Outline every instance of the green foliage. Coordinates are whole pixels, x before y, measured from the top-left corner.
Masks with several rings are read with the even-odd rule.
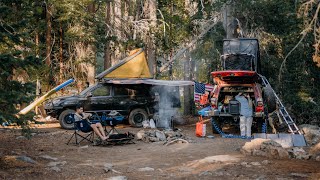
[[[260,43],[262,66],[263,75],[267,77],[272,85],[280,96],[288,110],[299,123],[319,123],[318,117],[320,112],[319,109],[320,96],[318,92],[319,88],[319,78],[320,70],[312,60],[312,37],[307,37],[289,57],[285,63],[283,71],[280,73],[280,67],[285,57],[299,41],[304,27],[302,20],[297,17],[298,4],[292,1],[278,1],[274,0],[268,1],[243,1],[236,1],[234,5],[235,9],[235,15],[242,23],[244,28],[249,32],[253,32],[259,38]]]
[[[236,17],[241,20],[242,24],[247,23],[246,26],[251,29],[262,28],[267,32],[271,32],[278,35],[286,35],[287,31],[292,31],[292,29],[295,29],[297,25],[296,14],[295,2],[289,1],[284,1],[270,0],[266,1],[262,0],[256,1],[251,1],[241,0],[234,3],[235,8],[235,13],[234,17]]]
[[[19,124],[23,122],[22,119],[18,119],[15,115],[17,112],[17,104],[23,105],[21,104],[29,103],[34,97],[35,88],[34,84],[29,82],[23,83],[14,80],[10,80],[14,70],[17,72],[22,71],[26,71],[22,69],[35,64],[29,59],[25,59],[23,60],[15,58],[11,55],[6,54],[4,55],[0,55],[0,72],[2,72],[0,78],[0,116],[1,114],[0,122],[15,122]]]
[[[32,31],[32,22],[34,22],[32,8],[32,1],[23,0],[13,3],[10,1],[2,1],[0,4],[1,13],[0,18],[0,92],[0,123],[7,122],[16,123],[20,125],[24,123],[27,117],[26,116],[18,118],[15,114],[17,113],[17,106],[30,102],[34,97],[34,84],[27,73],[29,69],[35,69],[42,65],[39,59],[35,58],[33,52],[29,51],[33,48],[32,38],[29,33]],[[25,82],[28,78],[29,82]]]
[[[191,32],[190,25],[190,18],[187,13],[185,9],[184,2],[183,0],[174,0],[176,1],[171,0],[167,1],[168,0],[158,0],[158,7],[161,12],[163,16],[163,20],[167,23],[167,29],[165,33],[163,28],[158,28],[155,35],[156,37],[156,42],[157,50],[159,54],[170,54],[173,48],[177,48],[180,45],[187,40]],[[161,17],[159,13],[157,18],[162,19],[162,15]]]
[[[211,72],[219,70],[221,70],[221,66],[220,57],[221,54],[224,34],[224,30],[222,26],[222,23],[218,23],[215,27],[210,30],[203,39],[203,40],[199,42],[196,47],[192,52],[192,58],[194,59],[195,63],[196,70],[195,73],[196,80],[200,82],[211,82],[212,80],[211,76]]]
[[[19,0],[1,0],[0,6],[0,121],[20,121],[13,115],[17,112],[16,105],[30,102],[34,97],[34,81],[39,78],[46,91],[59,82],[60,64],[63,63],[63,78],[67,79],[73,76],[79,81],[86,79],[86,72],[76,69],[85,62],[97,64],[97,72],[102,72],[105,43],[111,42],[110,50],[124,52],[133,48],[145,46],[146,35],[137,34],[133,35],[133,25],[120,18],[122,25],[127,27],[122,29],[114,29],[111,21],[110,28],[117,33],[113,33],[106,32],[106,3],[115,1],[105,0],[101,1],[93,0],[69,0],[59,1],[47,0],[43,1]],[[259,38],[260,44],[263,75],[267,77],[290,111],[300,123],[318,121],[319,113],[320,96],[318,92],[320,85],[319,69],[312,60],[314,48],[314,36],[308,35],[286,61],[283,71],[279,72],[284,58],[300,39],[305,23],[310,21],[315,10],[313,6],[306,17],[296,15],[302,2],[289,1],[265,0],[249,1],[245,0],[231,1],[224,0],[212,1],[204,1],[196,0],[190,1],[194,6],[187,7],[186,2],[182,0],[157,0],[157,17],[156,26],[150,30],[154,36],[157,57],[165,60],[170,60],[176,51],[182,48],[201,32],[202,26],[207,21],[213,18],[215,13],[221,12],[220,8],[227,3],[233,7],[235,16],[239,19],[245,31],[252,36]],[[226,36],[221,22],[213,28],[190,50],[192,74],[196,81],[211,82],[210,72],[220,69],[220,55],[222,48],[222,39]],[[120,5],[131,4],[127,10],[121,5],[121,12],[128,15],[136,21],[145,20],[143,9],[144,1],[121,1]],[[182,79],[185,75],[184,68],[185,58],[180,57],[172,65],[172,73],[168,72],[160,75],[162,79]],[[46,36],[47,31],[46,14],[48,9],[51,16],[52,27],[50,47],[46,47]],[[51,65],[42,65],[46,58],[46,48],[51,50],[50,58]],[[119,32],[122,37],[116,37]],[[151,25],[148,21],[145,26]],[[23,119],[31,117],[20,117]],[[18,122],[25,125],[23,121]]]

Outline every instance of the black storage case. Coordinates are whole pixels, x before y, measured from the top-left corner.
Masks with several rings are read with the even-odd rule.
[[[232,115],[239,115],[240,113],[240,105],[239,101],[235,100],[230,100],[229,103],[229,113]]]

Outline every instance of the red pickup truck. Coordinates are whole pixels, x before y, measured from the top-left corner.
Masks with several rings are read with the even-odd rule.
[[[239,118],[240,104],[234,97],[240,93],[248,93],[253,102],[253,126],[259,126],[264,122],[266,114],[273,111],[276,105],[276,100],[272,93],[269,93],[273,90],[263,86],[261,77],[259,73],[261,73],[259,53],[259,45],[257,39],[243,38],[238,38],[236,39],[228,39],[224,40],[223,49],[223,54],[221,57],[221,61],[223,69],[222,71],[217,71],[211,72],[214,84],[214,88],[210,95],[211,112],[209,110],[209,114],[221,128],[225,124],[230,124],[239,125]]]

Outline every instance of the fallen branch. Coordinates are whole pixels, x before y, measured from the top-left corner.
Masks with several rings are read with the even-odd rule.
[[[116,173],[120,174],[122,173],[113,169],[111,169],[111,171]]]
[[[181,138],[177,139],[176,139],[169,142],[165,142],[167,143],[163,144],[167,146],[174,143],[178,141],[181,141],[185,143],[189,143],[189,142],[183,139],[179,139]]]

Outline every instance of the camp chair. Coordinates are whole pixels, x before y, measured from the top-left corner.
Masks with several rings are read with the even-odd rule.
[[[85,140],[91,143],[93,143],[94,136],[94,132],[90,125],[90,124],[87,123],[86,120],[83,120],[75,122],[74,118],[74,114],[70,114],[71,117],[74,123],[74,132],[69,140],[68,139],[67,146],[73,138],[74,136],[75,140],[75,144],[78,145],[83,141]]]

